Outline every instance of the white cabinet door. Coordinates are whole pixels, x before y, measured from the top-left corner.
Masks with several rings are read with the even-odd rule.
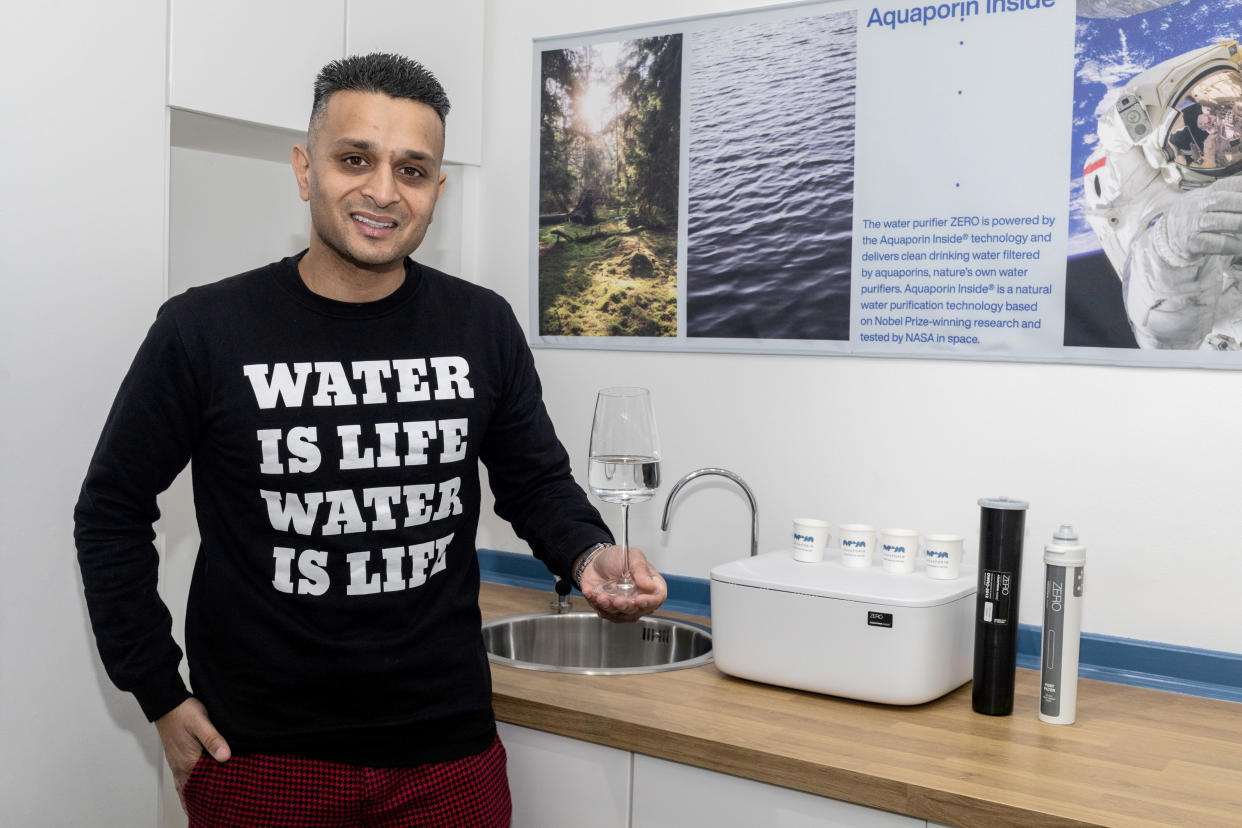
[[[498,730],[508,756],[508,775],[513,803],[513,828],[577,828],[586,824],[596,828],[629,828],[629,817],[631,753],[505,723],[498,723]]]
[[[347,54],[359,54],[377,51],[393,52],[411,57],[426,65],[439,78],[449,97],[452,108],[447,120],[445,160],[453,163],[479,165],[481,160],[484,13],[482,0],[456,0],[450,3],[411,2],[407,0],[349,0]]]
[[[345,0],[172,0],[169,70],[171,106],[302,131],[306,130],[312,99],[314,78],[323,64],[343,56],[345,45]]]
[[[766,828],[924,828],[924,821],[887,812],[641,755],[634,755],[632,828],[689,828],[693,826],[762,826]]]

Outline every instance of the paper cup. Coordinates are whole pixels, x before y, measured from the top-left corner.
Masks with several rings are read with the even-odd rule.
[[[876,543],[876,532],[873,526],[861,524],[843,524],[839,531],[840,537],[841,559],[842,564],[846,566],[863,568],[871,566]]]
[[[879,547],[883,569],[889,572],[905,574],[914,572],[918,552],[918,532],[904,529],[887,529],[881,532]]]
[[[960,567],[964,549],[964,540],[962,536],[951,534],[929,534],[924,539],[924,558],[926,565],[926,573],[929,577],[937,579],[954,579],[960,576]]]
[[[793,534],[793,556],[795,560],[806,562],[821,562],[824,557],[824,550],[828,539],[830,524],[821,520],[804,518],[794,519]]]

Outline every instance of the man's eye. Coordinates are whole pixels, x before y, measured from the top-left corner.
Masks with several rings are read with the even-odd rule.
[[[400,168],[399,172],[402,176],[414,178],[422,176],[422,172],[417,168],[409,166]]]
[[[352,155],[344,158],[344,163],[349,166],[353,166],[357,167],[366,165],[366,161],[362,156]]]

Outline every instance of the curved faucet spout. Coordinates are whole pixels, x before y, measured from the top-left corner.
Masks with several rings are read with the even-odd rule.
[[[669,527],[670,510],[674,500],[679,492],[685,484],[698,477],[712,475],[725,477],[738,485],[745,494],[749,502],[751,513],[750,556],[758,555],[758,518],[757,503],[754,495],[750,488],[740,476],[730,470],[719,468],[708,467],[698,469],[687,474],[677,481],[669,493],[665,503],[661,523],[661,531],[667,531]]]

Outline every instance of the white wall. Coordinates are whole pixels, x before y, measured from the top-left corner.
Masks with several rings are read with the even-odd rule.
[[[608,384],[642,384],[653,390],[665,453],[665,493],[681,474],[708,464],[731,468],[749,481],[760,502],[761,550],[787,547],[790,519],[802,515],[965,534],[974,560],[979,523],[978,497],[1005,495],[1029,500],[1021,621],[1041,623],[1042,548],[1060,522],[1075,522],[1089,551],[1084,626],[1086,631],[1242,653],[1236,596],[1242,595],[1242,518],[1236,504],[1234,433],[1242,398],[1242,378],[1234,372],[855,358],[709,355],[540,350],[536,354],[549,408],[583,481],[593,393]],[[642,0],[621,4],[590,4],[565,0],[507,0],[487,4],[485,63],[481,281],[507,296],[525,323],[528,313],[532,39],[756,7],[759,0]],[[669,534],[659,532],[660,499],[631,510],[631,533],[665,571],[705,578],[712,565],[747,555],[746,502],[723,483],[695,482],[680,495]],[[508,550],[521,547],[493,517],[484,522],[479,543]]]
[[[0,825],[20,827],[81,825],[112,826],[152,825],[156,814],[158,742],[131,696],[115,690],[102,672],[87,621],[73,545],[71,515],[80,484],[112,396],[164,293],[165,178],[165,0],[129,0],[115,3],[5,3],[0,50],[0,154],[6,160],[0,207],[0,275],[4,289],[0,323]]]

